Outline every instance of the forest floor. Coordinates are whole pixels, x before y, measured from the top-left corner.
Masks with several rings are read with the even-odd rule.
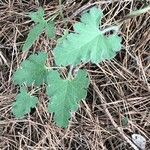
[[[0,0],[0,149],[5,150],[80,150],[132,150],[135,144],[132,140],[132,134],[141,134],[146,140],[146,150],[150,150],[150,13],[148,12],[128,19],[124,16],[135,10],[143,8],[146,5],[150,5],[150,2],[139,0],[63,0],[61,7],[58,1],[53,0]],[[39,6],[43,7],[47,18],[57,14],[55,21],[57,38],[61,36],[67,27],[71,32],[73,23],[79,20],[80,15],[86,10],[94,6],[102,9],[104,14],[102,21],[103,26],[109,26],[117,22],[121,24],[119,34],[122,38],[122,49],[113,60],[103,62],[98,65],[88,63],[82,67],[87,69],[90,77],[90,86],[88,90],[88,96],[71,120],[67,129],[58,128],[54,123],[51,116],[47,111],[47,102],[46,95],[42,93],[43,89],[39,92],[39,106],[23,119],[17,120],[11,113],[12,104],[15,100],[15,96],[19,92],[19,88],[13,84],[12,77],[13,73],[19,66],[25,56],[20,50],[24,42],[33,23],[26,15],[29,12],[38,10]],[[48,40],[43,33],[30,50],[27,55],[41,50],[46,51],[51,50],[56,44],[56,39]],[[60,7],[66,20],[65,25],[60,12]]]

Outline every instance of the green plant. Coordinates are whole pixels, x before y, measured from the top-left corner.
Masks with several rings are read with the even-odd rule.
[[[54,30],[55,32],[54,27],[54,22],[50,20],[50,21],[45,20],[44,17],[44,10],[40,7],[37,12],[32,12],[28,15],[31,19],[31,20],[35,22],[35,25],[30,31],[24,45],[22,49],[22,51],[27,51],[34,43],[39,37],[42,33],[44,31],[45,31],[48,37],[51,38],[53,37],[55,33]]]
[[[134,11],[127,15],[127,17],[131,17],[138,16],[149,11],[150,11],[150,6],[147,6],[138,10]]]
[[[36,87],[45,83],[47,96],[49,97],[48,110],[49,112],[54,113],[54,120],[59,127],[67,127],[69,120],[71,117],[71,113],[76,111],[81,100],[86,98],[87,93],[87,89],[89,85],[88,71],[82,70],[78,68],[79,64],[91,62],[92,63],[99,63],[107,59],[107,60],[112,59],[121,48],[121,38],[117,35],[118,27],[114,26],[104,29],[99,28],[99,24],[101,20],[103,15],[102,11],[94,7],[89,11],[84,13],[81,18],[81,22],[74,24],[74,32],[70,33],[66,33],[64,36],[59,39],[57,44],[54,50],[54,60],[58,69],[54,70],[51,68],[48,70],[46,66],[47,54],[43,52],[37,54],[33,54],[26,60],[21,63],[21,67],[14,73],[13,77],[14,83],[20,85],[21,88],[23,85]],[[13,114],[18,118],[22,117],[28,113],[30,113],[30,108],[36,106],[37,100],[33,97],[32,97],[24,91],[20,91],[22,92],[16,97],[16,101],[13,106]],[[29,49],[37,37],[32,37],[33,30],[31,30],[27,39],[25,43],[26,50]],[[32,19],[37,23],[39,23],[44,14],[42,10],[39,10],[38,12],[30,15]],[[70,65],[70,70],[67,77],[60,77],[59,73],[61,66],[65,67]],[[103,34],[110,31],[114,31],[112,35],[107,34],[107,36]],[[30,44],[28,38],[30,37],[34,39]],[[29,105],[24,105],[26,98],[29,104]],[[78,70],[77,74],[73,69]],[[49,30],[53,32],[53,27]],[[23,111],[19,108],[26,109]],[[32,101],[30,106],[30,99]]]
[[[15,116],[15,117],[19,118],[23,118],[25,114],[26,115],[29,111],[30,113],[30,109],[35,107],[38,102],[38,101],[37,97],[32,96],[28,93],[27,92],[25,89],[21,89],[20,91],[20,95],[19,93],[16,98],[16,102],[13,104],[13,108],[12,111]]]
[[[23,61],[20,66],[20,69],[19,69],[14,73],[13,78],[15,84],[22,85],[24,83],[28,86],[32,86],[33,83],[35,86],[39,86],[45,82],[46,82],[48,71],[45,67],[45,63],[47,59],[47,54],[43,52],[39,52],[41,53],[38,53],[38,55],[34,54],[30,56],[27,60]]]

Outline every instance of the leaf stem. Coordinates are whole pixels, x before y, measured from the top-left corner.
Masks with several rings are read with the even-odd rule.
[[[73,78],[72,73],[74,67],[72,66],[74,65],[70,65],[70,69],[68,75],[68,79],[72,79]]]
[[[119,27],[117,26],[113,26],[109,27],[101,31],[102,34],[106,34],[104,33],[111,31],[115,31],[117,33],[119,29]]]
[[[59,12],[60,10],[60,15],[62,18],[64,24],[67,29],[67,24],[63,13],[62,0],[59,0],[59,10],[60,8]]]
[[[146,6],[148,7],[145,7],[141,9],[134,11],[132,11],[129,15],[128,13],[127,17],[131,17],[138,16],[149,11],[150,11],[150,6]]]

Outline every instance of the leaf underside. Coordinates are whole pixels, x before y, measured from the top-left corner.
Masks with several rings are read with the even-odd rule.
[[[81,61],[85,63],[90,61],[93,63],[99,63],[107,59],[112,59],[121,48],[121,38],[116,34],[111,35],[107,36],[103,35],[101,30],[99,28],[99,23],[103,15],[101,11],[95,7],[93,7],[90,11],[83,14],[81,18],[81,22],[77,23],[73,26],[74,28],[74,33],[72,33],[68,34],[66,38],[64,39],[62,43],[58,43],[54,49],[54,53],[55,61],[58,66],[76,65],[81,63]]]
[[[13,113],[15,117],[19,119],[24,117],[26,114],[30,113],[31,108],[37,107],[36,106],[37,102],[38,104],[38,99],[36,97],[32,96],[29,95],[31,94],[28,94],[26,90],[22,89],[20,93],[16,96],[16,100],[13,104],[12,109],[12,113]]]
[[[54,113],[54,120],[59,127],[64,127],[65,129],[68,125],[69,120],[71,116],[71,113],[76,111],[78,107],[78,104],[81,100],[86,98],[88,85],[89,85],[89,80],[87,77],[87,72],[82,70],[80,70],[77,75],[73,80],[66,79],[66,80],[61,79],[59,74],[57,71],[53,71],[49,72],[48,77],[48,82],[47,93],[50,98],[51,96],[51,100],[49,102],[48,107],[48,111],[52,113]]]
[[[31,86],[33,83],[35,86],[39,86],[44,82],[46,82],[47,74],[47,69],[45,67],[46,60],[47,58],[47,54],[43,52],[41,52],[37,54],[32,54],[28,59],[22,62],[19,69],[14,73],[13,78],[14,83],[17,84],[22,85],[24,83],[29,86]]]

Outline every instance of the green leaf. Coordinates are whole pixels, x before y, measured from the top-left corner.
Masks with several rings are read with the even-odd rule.
[[[62,37],[57,40],[57,44],[61,44],[67,36],[69,34],[68,31],[69,30],[65,30]]]
[[[39,37],[44,30],[45,28],[45,23],[44,22],[42,23],[36,24],[30,31],[26,40],[23,46],[22,51],[27,51],[35,42]]]
[[[43,8],[40,7],[37,12],[31,12],[29,15],[29,16],[32,20],[33,21],[36,23],[35,26],[31,29],[23,46],[22,51],[26,51],[30,49],[30,48],[35,42],[43,32],[43,31],[47,31],[46,32],[49,38],[51,38],[55,35],[55,31],[54,22],[52,21],[48,21],[44,19],[44,12]]]
[[[38,104],[38,99],[36,97],[32,96],[29,95],[31,94],[28,94],[26,90],[22,89],[20,93],[16,96],[16,100],[13,104],[12,108],[12,112],[15,116],[17,118],[23,118],[24,116],[25,115],[29,113],[30,113],[31,108],[32,108],[36,107],[37,102]]]
[[[100,10],[95,7],[92,7],[89,12],[84,13],[81,18],[81,22],[77,23],[73,26],[74,28],[74,33],[70,33],[63,41],[62,43],[58,43],[54,49],[54,53],[55,61],[58,66],[76,65],[81,63],[81,61],[83,62],[87,62],[91,61],[93,63],[99,63],[107,59],[112,59],[121,48],[121,38],[115,34],[109,36],[105,36],[103,31],[99,29],[99,25],[103,14],[102,14],[101,10]]]
[[[40,23],[40,22],[44,21],[44,9],[41,7],[40,7],[37,12],[32,12],[28,14],[30,15],[28,15],[32,20],[33,21],[36,23]]]
[[[47,69],[45,67],[46,60],[47,58],[47,54],[43,52],[39,52],[41,53],[31,55],[28,59],[22,62],[19,69],[14,73],[13,78],[14,83],[17,84],[22,85],[24,83],[28,85],[29,86],[30,86],[34,83],[35,86],[39,86],[44,82],[46,82],[47,74]]]
[[[122,120],[122,126],[127,126],[128,124],[128,120],[129,120],[127,116],[123,118],[122,118],[121,122]]]
[[[49,21],[46,25],[46,32],[48,36],[48,38],[51,38],[55,36],[55,29],[54,22],[53,21]]]
[[[54,120],[59,127],[65,127],[65,129],[68,125],[69,120],[71,116],[71,113],[76,111],[78,107],[78,104],[81,100],[86,98],[88,85],[89,85],[89,80],[87,77],[87,72],[85,71],[79,70],[79,71],[76,77],[72,80],[67,79],[65,80],[61,79],[59,74],[57,71],[53,71],[49,72],[48,77],[48,82],[47,93],[50,98],[51,96],[51,101],[49,101],[48,107],[48,111],[52,113],[54,113]]]

